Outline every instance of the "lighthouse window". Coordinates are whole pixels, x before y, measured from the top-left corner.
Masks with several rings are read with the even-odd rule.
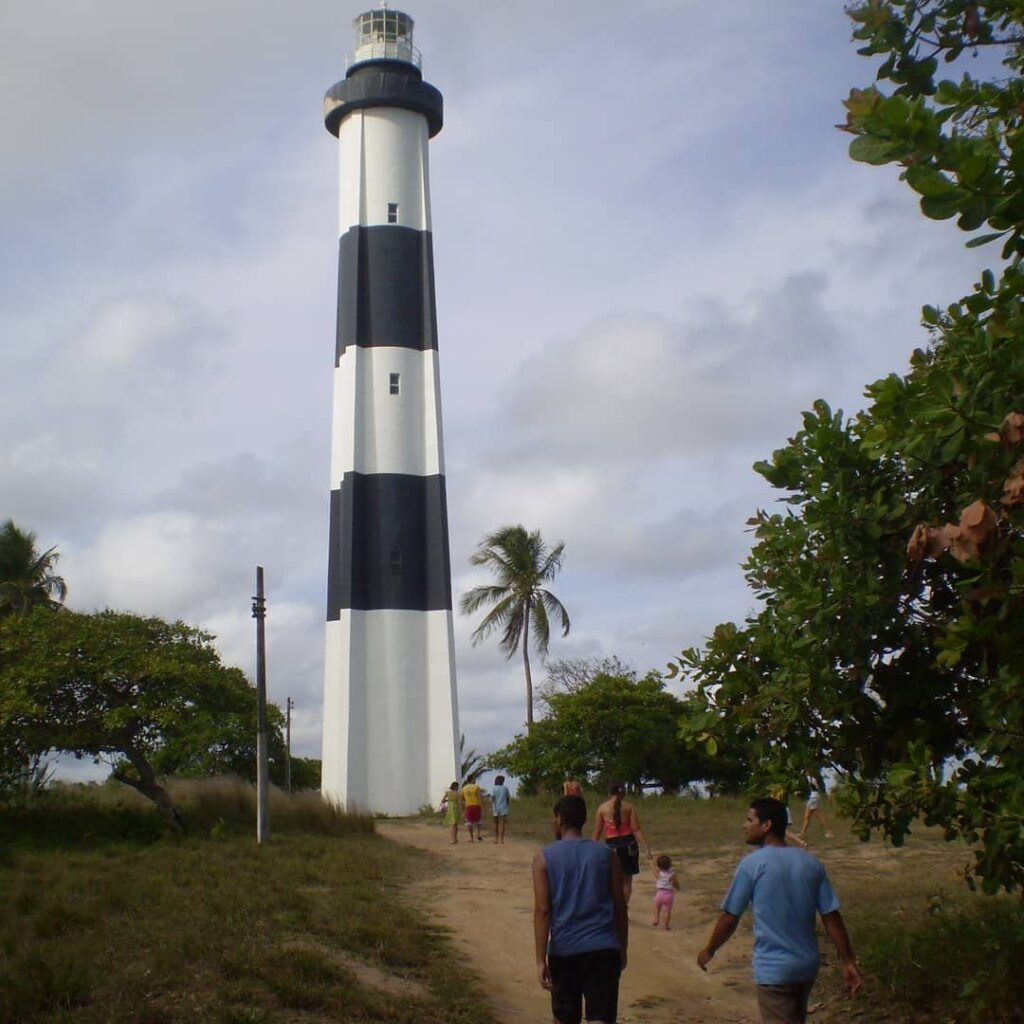
[[[393,574],[397,574],[401,572],[402,566],[402,556],[400,552],[393,550],[390,553],[390,569]]]
[[[394,224],[398,222],[398,203],[388,203],[388,223]]]
[[[400,395],[400,373],[391,373],[389,376],[389,394],[394,395]]]

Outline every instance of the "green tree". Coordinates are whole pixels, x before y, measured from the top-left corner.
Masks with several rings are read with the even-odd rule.
[[[680,718],[688,712],[688,705],[665,690],[661,675],[652,672],[639,680],[631,670],[612,675],[603,672],[567,691],[549,693],[545,700],[549,714],[535,723],[534,728],[488,758],[490,766],[503,768],[517,777],[526,793],[542,785],[556,790],[567,772],[598,786],[613,780],[625,782],[637,791],[656,785],[672,792],[684,784],[704,777],[728,764],[726,758],[712,759],[702,750],[691,750],[679,732]]]
[[[255,784],[257,765],[257,729],[258,715],[255,689],[245,681],[245,689],[237,691],[238,705],[232,710],[226,707],[213,714],[197,714],[187,730],[165,735],[163,742],[153,753],[152,762],[157,775],[195,778],[234,775]],[[276,705],[268,703],[267,708],[269,778],[274,784],[283,787],[286,782],[286,758],[284,734],[284,716]],[[294,787],[295,759],[293,758],[293,783]]]
[[[66,583],[53,569],[59,557],[54,547],[40,554],[37,548],[35,535],[22,530],[9,518],[0,527],[0,618],[26,612],[38,605],[57,609],[66,596]],[[44,755],[29,752],[22,737],[15,731],[0,728],[0,794],[19,793],[42,787],[49,775]]]
[[[862,54],[882,57],[877,86],[852,92],[846,104],[851,157],[870,164],[897,163],[928,218],[952,218],[966,231],[988,230],[967,242],[973,247],[1001,239],[1003,265],[985,272],[971,294],[941,310],[928,306],[921,312],[928,343],[914,352],[908,373],[879,380],[867,388],[868,409],[849,420],[818,401],[789,444],[755,467],[782,495],[785,512],[753,516],[756,543],[744,569],[762,607],[741,625],[722,624],[704,649],[683,651],[680,666],[697,681],[701,706],[689,722],[690,734],[709,745],[725,733],[746,738],[758,781],[798,785],[827,765],[843,778],[842,797],[864,839],[876,828],[899,844],[917,817],[978,845],[973,871],[988,892],[1024,884],[1024,340],[1024,233],[1024,7],[1015,0],[868,0],[849,6]],[[950,65],[980,49],[999,55],[1000,76],[938,81],[939,59]]]
[[[54,547],[41,553],[37,550],[35,533],[22,531],[10,518],[0,527],[0,616],[25,612],[39,605],[55,608],[60,606],[66,598],[67,588],[64,579],[54,571],[59,556]]]
[[[501,631],[500,647],[510,660],[522,648],[527,695],[527,725],[530,730],[534,727],[533,688],[529,658],[530,630],[532,625],[534,648],[543,656],[548,652],[550,637],[550,615],[561,627],[563,637],[569,633],[570,618],[561,603],[544,585],[550,582],[561,568],[564,545],[561,541],[550,550],[537,530],[529,533],[522,525],[504,527],[485,537],[470,560],[473,566],[486,566],[498,579],[498,584],[475,587],[461,598],[460,607],[463,614],[472,614],[485,606],[491,607],[472,635],[475,645],[495,631]]]
[[[158,772],[196,771],[206,756],[206,769],[220,771],[226,765],[238,765],[238,753],[222,749],[223,736],[250,743],[255,727],[255,693],[240,670],[223,666],[209,634],[181,622],[172,623],[109,610],[92,615],[36,609],[32,613],[0,619],[0,735],[17,735],[29,756],[52,750],[112,760],[113,776],[153,801],[172,829],[183,829],[182,818],[158,778]]]
[[[293,791],[308,790],[320,790],[321,786],[322,764],[320,759],[314,758],[292,757],[292,783]]]

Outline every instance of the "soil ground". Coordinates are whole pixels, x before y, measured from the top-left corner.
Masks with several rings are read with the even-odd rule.
[[[537,982],[533,954],[531,862],[539,844],[510,838],[499,846],[488,835],[483,843],[470,843],[461,828],[459,844],[452,845],[446,828],[423,822],[378,822],[378,830],[384,837],[440,855],[452,869],[419,881],[409,894],[412,901],[452,931],[457,949],[484,982],[500,1024],[533,1024],[551,1020],[549,996]],[[706,974],[696,966],[696,954],[708,937],[717,905],[736,865],[737,851],[727,856],[707,858],[688,866],[682,876],[683,891],[677,895],[670,931],[651,927],[654,886],[652,875],[643,873],[636,879],[630,909],[629,964],[621,979],[619,1021],[623,1024],[667,1024],[683,1019],[699,1024],[755,1024],[757,1017],[749,960],[751,939],[741,932],[718,953]]]

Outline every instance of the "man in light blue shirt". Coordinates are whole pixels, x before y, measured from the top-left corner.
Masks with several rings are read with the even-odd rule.
[[[783,803],[766,797],[755,801],[747,812],[744,829],[746,843],[759,848],[740,862],[707,945],[698,954],[697,962],[703,971],[718,949],[732,936],[747,905],[754,905],[754,941],[753,968],[763,1024],[805,1024],[808,1001],[820,963],[816,931],[816,915],[820,913],[826,933],[837,949],[847,990],[854,996],[863,983],[839,909],[839,902],[821,863],[806,851],[786,844],[787,815]]]
[[[504,775],[497,775],[491,794],[492,815],[494,820],[494,843],[504,843],[510,799],[510,792],[505,783]]]

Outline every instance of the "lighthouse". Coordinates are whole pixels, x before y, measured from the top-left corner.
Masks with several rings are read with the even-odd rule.
[[[442,94],[422,79],[420,53],[413,45],[413,18],[385,6],[354,18],[355,46],[345,77],[325,94],[325,125],[339,143],[339,237],[338,306],[334,372],[322,769],[322,793],[329,801],[347,809],[399,815],[410,814],[435,801],[458,776],[458,720],[428,168],[428,142],[443,126]]]

